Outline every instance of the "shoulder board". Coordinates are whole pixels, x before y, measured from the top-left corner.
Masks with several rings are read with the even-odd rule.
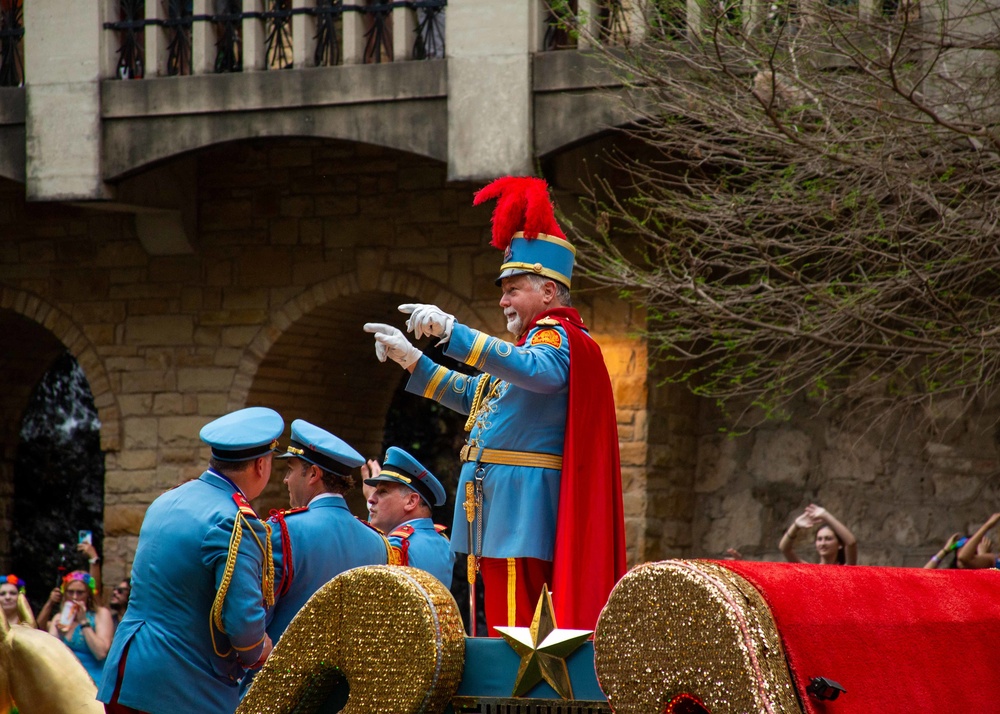
[[[300,513],[308,510],[308,507],[295,507],[297,508],[280,509],[272,510],[269,515],[270,516],[269,520],[276,522],[281,519],[293,514]]]
[[[543,318],[538,320],[535,324],[539,326],[555,326],[560,324],[558,320],[551,318]]]
[[[447,526],[439,524],[434,524],[434,528],[437,533],[443,533],[446,529],[447,531]]]
[[[405,539],[412,535],[415,532],[413,527],[409,525],[403,525],[388,534],[389,537],[397,537]]]
[[[557,349],[561,347],[562,337],[557,330],[550,328],[543,328],[534,333],[529,342],[529,346],[542,345],[549,345]]]
[[[356,516],[355,515],[356,520],[360,523],[382,536],[386,535],[381,530],[367,521]]]
[[[232,497],[240,512],[244,516],[257,518],[257,514],[252,507],[243,494],[239,493],[234,493]]]

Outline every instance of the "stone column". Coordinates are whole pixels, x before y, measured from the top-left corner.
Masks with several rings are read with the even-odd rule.
[[[531,56],[539,0],[454,0],[449,3],[446,26],[446,47],[448,62],[448,178],[452,180],[485,180],[504,174],[529,174],[533,172],[533,144]]]
[[[103,70],[108,77],[115,67],[102,68],[102,48],[109,48],[103,54],[112,57],[117,38],[114,32],[103,30],[103,22],[117,19],[114,10],[118,4],[104,0],[97,2],[80,2],[76,0],[48,0],[23,4],[27,36],[24,46],[27,71],[26,152],[26,193],[29,200],[79,200],[104,198],[107,194],[101,178],[100,80]]]

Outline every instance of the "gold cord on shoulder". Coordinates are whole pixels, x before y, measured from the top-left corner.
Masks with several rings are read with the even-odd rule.
[[[467,432],[472,430],[477,418],[492,398],[496,396],[503,381],[484,372],[477,386],[474,395],[468,418],[464,428]],[[490,388],[488,393],[485,393],[487,384]]]
[[[215,654],[220,657],[226,657],[232,652],[232,648],[223,653],[219,651],[215,638],[215,630],[225,633],[222,618],[223,606],[231,583],[245,524],[264,556],[261,587],[264,602],[267,608],[274,606],[274,583],[275,575],[270,525],[260,520],[265,529],[266,543],[262,543],[255,530],[242,512],[237,512],[230,541],[226,563],[221,581],[210,611],[210,633]]]

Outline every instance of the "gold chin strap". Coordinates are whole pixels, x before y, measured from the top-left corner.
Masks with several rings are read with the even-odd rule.
[[[265,605],[269,608],[275,604],[274,591],[275,575],[270,525],[253,515],[265,528],[265,542],[261,542],[241,505],[235,519],[222,580],[210,611],[210,633],[215,654],[220,657],[226,657],[233,651],[233,647],[223,653],[219,651],[215,637],[215,630],[225,633],[222,620],[222,613],[226,595],[233,576],[245,525],[264,555],[264,560],[261,587]]]

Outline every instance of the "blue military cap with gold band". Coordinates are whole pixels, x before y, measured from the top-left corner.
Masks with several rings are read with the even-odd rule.
[[[380,482],[388,482],[401,483],[418,493],[429,506],[442,506],[446,500],[446,496],[444,488],[435,476],[407,452],[397,447],[389,447],[384,458],[381,471],[377,477],[367,479],[363,482],[368,486],[373,486]]]
[[[347,472],[364,464],[366,460],[355,449],[338,437],[321,428],[301,419],[292,421],[290,442],[285,452],[276,457],[280,459],[299,458],[332,473],[343,475]]]
[[[233,462],[246,461],[261,457],[277,449],[279,437],[284,430],[284,421],[276,411],[263,407],[249,407],[225,415],[205,425],[200,432],[200,439],[211,447],[213,457],[220,461]]]
[[[522,274],[533,274],[549,278],[570,288],[576,250],[568,241],[555,218],[553,206],[549,196],[547,183],[542,178],[506,176],[496,179],[475,194],[474,206],[487,200],[498,199],[492,218],[492,245],[505,252],[497,282],[498,286],[504,278]]]
[[[565,239],[539,233],[536,237],[531,239],[525,238],[523,232],[516,232],[504,254],[504,261],[500,268],[500,274],[495,283],[499,285],[503,278],[521,274],[534,274],[549,278],[570,287],[575,259],[576,248]]]

